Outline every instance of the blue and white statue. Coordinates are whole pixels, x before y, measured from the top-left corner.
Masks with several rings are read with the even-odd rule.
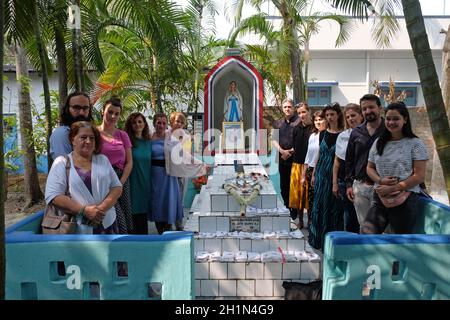
[[[224,121],[229,122],[238,122],[242,121],[242,97],[237,88],[237,85],[235,81],[231,81],[226,95],[225,94],[224,107],[225,110],[224,115]]]

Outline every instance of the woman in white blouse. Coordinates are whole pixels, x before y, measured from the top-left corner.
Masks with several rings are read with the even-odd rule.
[[[93,234],[117,234],[116,212],[114,206],[122,191],[122,186],[109,161],[104,155],[98,154],[100,146],[100,133],[90,122],[81,121],[72,124],[68,135],[74,151],[67,155],[70,165],[69,178],[66,172],[66,156],[57,157],[52,166],[47,179],[45,194],[46,201],[77,217],[77,233]],[[67,177],[69,181],[69,196],[66,195]]]

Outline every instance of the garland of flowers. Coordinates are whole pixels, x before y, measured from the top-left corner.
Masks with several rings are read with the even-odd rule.
[[[236,188],[238,188],[234,185],[230,184],[224,184],[223,188],[228,194],[232,195],[235,200],[240,204],[240,212],[241,216],[245,216],[246,208],[246,206],[253,202],[259,195],[260,193],[261,187],[258,183],[251,189],[253,189],[249,196],[244,196],[244,194],[241,195],[241,194],[237,192]]]

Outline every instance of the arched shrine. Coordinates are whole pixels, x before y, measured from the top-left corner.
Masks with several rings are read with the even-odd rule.
[[[261,153],[262,149],[266,149],[261,143],[262,139],[260,130],[263,126],[263,79],[254,66],[238,55],[226,56],[212,68],[205,78],[204,89],[204,113],[205,155],[230,152]]]

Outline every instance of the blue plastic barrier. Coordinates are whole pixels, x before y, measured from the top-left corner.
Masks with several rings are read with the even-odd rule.
[[[6,299],[133,299],[137,300],[146,299],[195,299],[194,263],[193,258],[193,235],[189,232],[170,232],[160,235],[47,235],[37,234],[43,214],[41,211],[8,228],[6,232]]]
[[[373,300],[386,299],[450,299],[450,207],[426,198],[421,198],[419,203],[421,215],[416,226],[417,234],[409,235],[394,235],[390,234],[376,235],[361,235],[344,232],[332,232],[327,234],[324,247],[323,294],[323,299],[327,300],[344,299],[369,299]]]

